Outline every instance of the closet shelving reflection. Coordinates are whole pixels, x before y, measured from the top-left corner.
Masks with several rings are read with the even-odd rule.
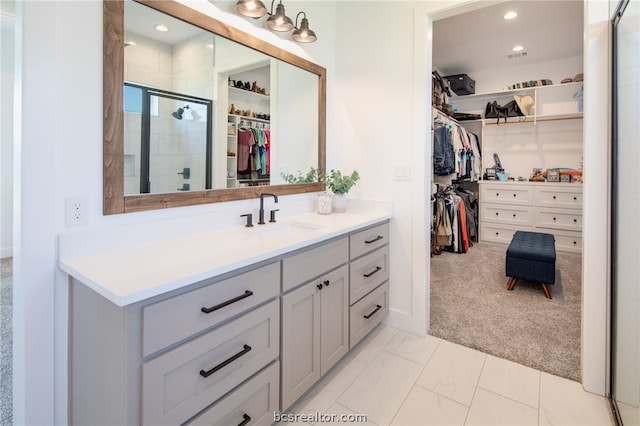
[[[496,101],[500,104],[505,104],[514,99],[514,95],[534,97],[535,114],[522,117],[508,117],[506,124],[538,123],[538,122],[582,119],[583,115],[578,108],[578,94],[582,87],[583,82],[570,83],[532,87],[502,91],[452,97],[453,107],[460,112],[477,113],[484,117],[484,111],[487,103]],[[479,122],[483,125],[497,125],[497,119],[484,119],[464,121],[466,122]],[[505,124],[502,118],[499,125]]]
[[[227,188],[235,188],[244,185],[268,185],[270,181],[269,175],[262,175],[251,178],[243,178],[238,175],[237,165],[238,145],[238,129],[245,127],[251,127],[263,130],[270,130],[270,120],[263,119],[240,115],[232,114],[228,114],[227,149]]]

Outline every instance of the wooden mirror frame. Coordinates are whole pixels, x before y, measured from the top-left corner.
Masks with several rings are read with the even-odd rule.
[[[184,193],[124,195],[124,119],[123,96],[124,72],[124,4],[123,0],[103,0],[103,213],[106,215],[239,200],[257,198],[266,190],[279,195],[324,191],[326,186],[322,183],[313,183],[261,186],[225,189],[214,189]],[[318,170],[325,170],[326,162],[326,69],[305,59],[279,48],[251,35],[231,27],[224,23],[174,1],[134,0],[156,10],[248,47],[312,73],[318,75]]]

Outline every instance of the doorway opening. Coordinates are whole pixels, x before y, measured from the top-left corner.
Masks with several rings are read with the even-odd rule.
[[[578,381],[581,377],[581,231],[582,193],[581,170],[583,142],[581,102],[583,62],[583,3],[569,1],[549,2],[520,1],[500,3],[435,19],[433,23],[432,69],[438,72],[449,85],[450,93],[435,101],[433,129],[443,125],[449,130],[454,158],[453,172],[439,174],[432,169],[432,216],[437,217],[439,202],[450,221],[446,227],[432,219],[431,296],[431,315],[430,334],[544,371]],[[548,300],[537,282],[521,282],[509,292],[505,272],[505,252],[516,230],[552,234],[555,240],[555,281]],[[498,120],[486,114],[487,106],[495,102],[500,105],[517,104],[520,114]],[[469,193],[474,203],[471,214],[460,199]],[[465,131],[477,138],[478,148],[465,144]],[[479,164],[473,164],[474,151],[480,151]],[[516,19],[505,19],[506,12],[517,12]],[[547,172],[558,169],[557,183]],[[455,86],[455,77],[465,80],[461,86]],[[469,28],[481,29],[470,36]],[[544,19],[544,29],[538,24]]]

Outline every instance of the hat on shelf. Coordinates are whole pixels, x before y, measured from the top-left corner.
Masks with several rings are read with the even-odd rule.
[[[561,82],[561,84],[569,83],[573,82],[573,79],[571,78],[564,78]]]
[[[583,81],[584,77],[583,78],[583,73],[579,73],[573,78],[573,82],[579,82]]]
[[[524,115],[534,115],[535,105],[534,107],[535,102],[532,96],[528,95],[522,96],[514,95],[515,100],[518,106]]]

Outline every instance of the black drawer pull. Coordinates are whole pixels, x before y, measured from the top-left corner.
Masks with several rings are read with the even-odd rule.
[[[496,212],[495,215],[498,216],[499,216],[499,212]]]
[[[330,283],[330,280],[327,280],[323,281],[323,284],[328,287]]]
[[[573,219],[574,223],[577,223],[577,219]]]
[[[513,217],[516,218],[516,214],[514,212]]]
[[[208,371],[202,370],[199,373],[201,376],[206,378],[211,375],[228,365],[239,358],[252,350],[250,346],[245,344],[242,351],[241,351],[219,364]]]
[[[365,240],[365,244],[370,244],[382,239],[383,239],[383,236],[378,235],[378,236],[371,240]]]
[[[554,201],[556,198],[555,194],[553,197]]]
[[[374,311],[367,315],[364,315],[365,320],[366,319],[369,319],[371,317],[378,311],[383,307],[380,305],[376,305],[376,307]]]
[[[516,197],[518,195],[514,193],[513,196],[514,197]]]
[[[376,266],[376,269],[368,274],[363,274],[364,277],[367,278],[371,277],[373,275],[381,270],[382,270],[382,268],[378,266]]]
[[[209,308],[202,307],[201,310],[203,313],[208,314],[222,308],[239,301],[243,299],[253,295],[252,291],[247,290],[241,295],[236,297]]]
[[[242,422],[237,425],[239,426],[244,426],[248,424],[252,419],[247,413],[243,414],[243,420]]]
[[[578,198],[574,196],[573,198],[575,202],[577,199]]]
[[[553,220],[556,221],[556,217],[553,217]]]
[[[315,286],[320,290],[323,288],[323,284],[321,283],[319,283]]]

